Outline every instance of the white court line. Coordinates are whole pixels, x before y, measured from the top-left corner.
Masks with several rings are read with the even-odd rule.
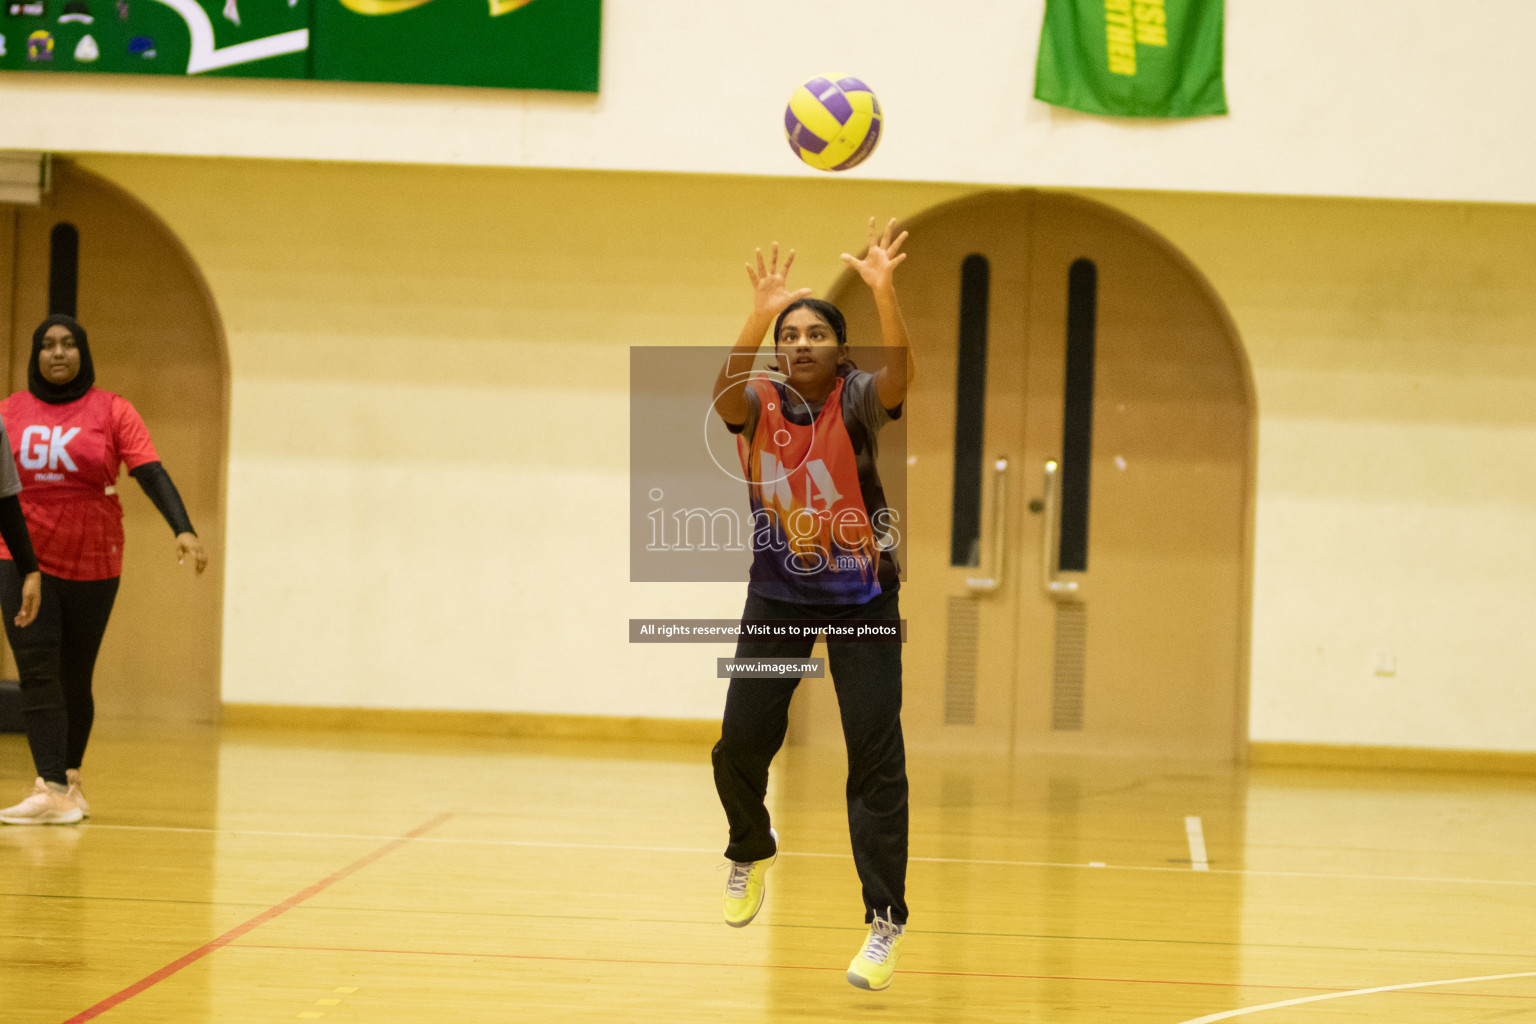
[[[1528,972],[1401,984],[1314,995],[1226,1011],[1184,1021],[1180,1024],[1208,1024],[1273,1009],[1340,998],[1429,987],[1519,978],[1536,977],[1536,971]]]
[[[1201,819],[1197,816],[1185,816],[1185,824],[1192,868],[1196,871],[1208,871],[1209,867],[1203,834]]]
[[[410,843],[422,842],[438,844],[598,850],[630,852],[664,852],[718,854],[718,848],[701,848],[635,845],[631,844],[602,844],[523,840],[505,840],[420,836],[409,838]],[[375,841],[391,837],[367,834],[298,832],[292,831],[223,829],[153,826],[104,825],[88,825],[89,830],[113,830],[294,838]],[[836,854],[806,854],[800,856],[841,856]]]
[[[1491,879],[1247,869],[1210,869],[1210,874],[1261,877],[1494,886],[1536,888],[1536,881]],[[719,847],[704,848],[518,840],[507,840],[419,836],[408,841],[414,843],[641,852],[691,853],[720,855]],[[400,837],[384,835],[147,826],[93,824],[82,826],[87,831],[112,830],[321,839],[341,839],[387,841]],[[1187,873],[1188,869],[1153,865],[1109,865],[1102,862],[1079,863],[994,859],[930,857],[912,856],[908,862],[942,864]],[[790,857],[847,858],[849,854],[781,850],[780,855]]]

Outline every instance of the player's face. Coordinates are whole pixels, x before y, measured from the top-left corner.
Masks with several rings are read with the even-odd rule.
[[[811,309],[804,307],[791,311],[780,326],[776,345],[787,362],[790,382],[797,384],[816,384],[830,380],[837,372],[839,349],[835,332],[825,319]]]
[[[67,384],[75,378],[80,368],[80,354],[72,334],[65,326],[56,324],[49,327],[44,336],[39,356],[39,369],[44,379],[54,384]]]

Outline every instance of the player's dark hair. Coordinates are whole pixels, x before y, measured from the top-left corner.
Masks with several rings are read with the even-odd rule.
[[[774,343],[778,345],[782,324],[789,313],[800,308],[808,308],[822,318],[833,330],[839,347],[846,346],[846,321],[840,310],[833,304],[824,300],[809,297],[794,301],[781,312],[775,322],[773,331]]]

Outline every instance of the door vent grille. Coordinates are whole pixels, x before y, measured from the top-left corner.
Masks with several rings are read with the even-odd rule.
[[[975,600],[965,597],[951,597],[948,602],[946,659],[944,697],[944,725],[974,725],[976,720],[976,688],[979,641],[979,606]]]
[[[1084,718],[1084,686],[1086,655],[1086,605],[1074,602],[1059,602],[1056,606],[1052,709],[1052,729],[1064,731],[1082,730]]]

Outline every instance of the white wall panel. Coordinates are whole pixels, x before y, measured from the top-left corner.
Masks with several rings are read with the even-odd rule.
[[[0,74],[0,147],[86,153],[138,153],[776,175],[814,175],[793,159],[781,135],[781,107],[798,81],[827,69],[856,73],[874,85],[887,112],[887,133],[876,156],[849,175],[896,180],[1524,202],[1536,201],[1536,89],[1532,89],[1528,41],[1536,36],[1536,5],[1526,0],[1489,0],[1452,9],[1431,0],[1228,2],[1226,65],[1231,116],[1172,123],[1096,118],[1052,108],[1031,99],[1043,0],[956,0],[939,8],[912,0],[785,0],[768,8],[687,0],[607,0],[601,95],[321,83]]]

